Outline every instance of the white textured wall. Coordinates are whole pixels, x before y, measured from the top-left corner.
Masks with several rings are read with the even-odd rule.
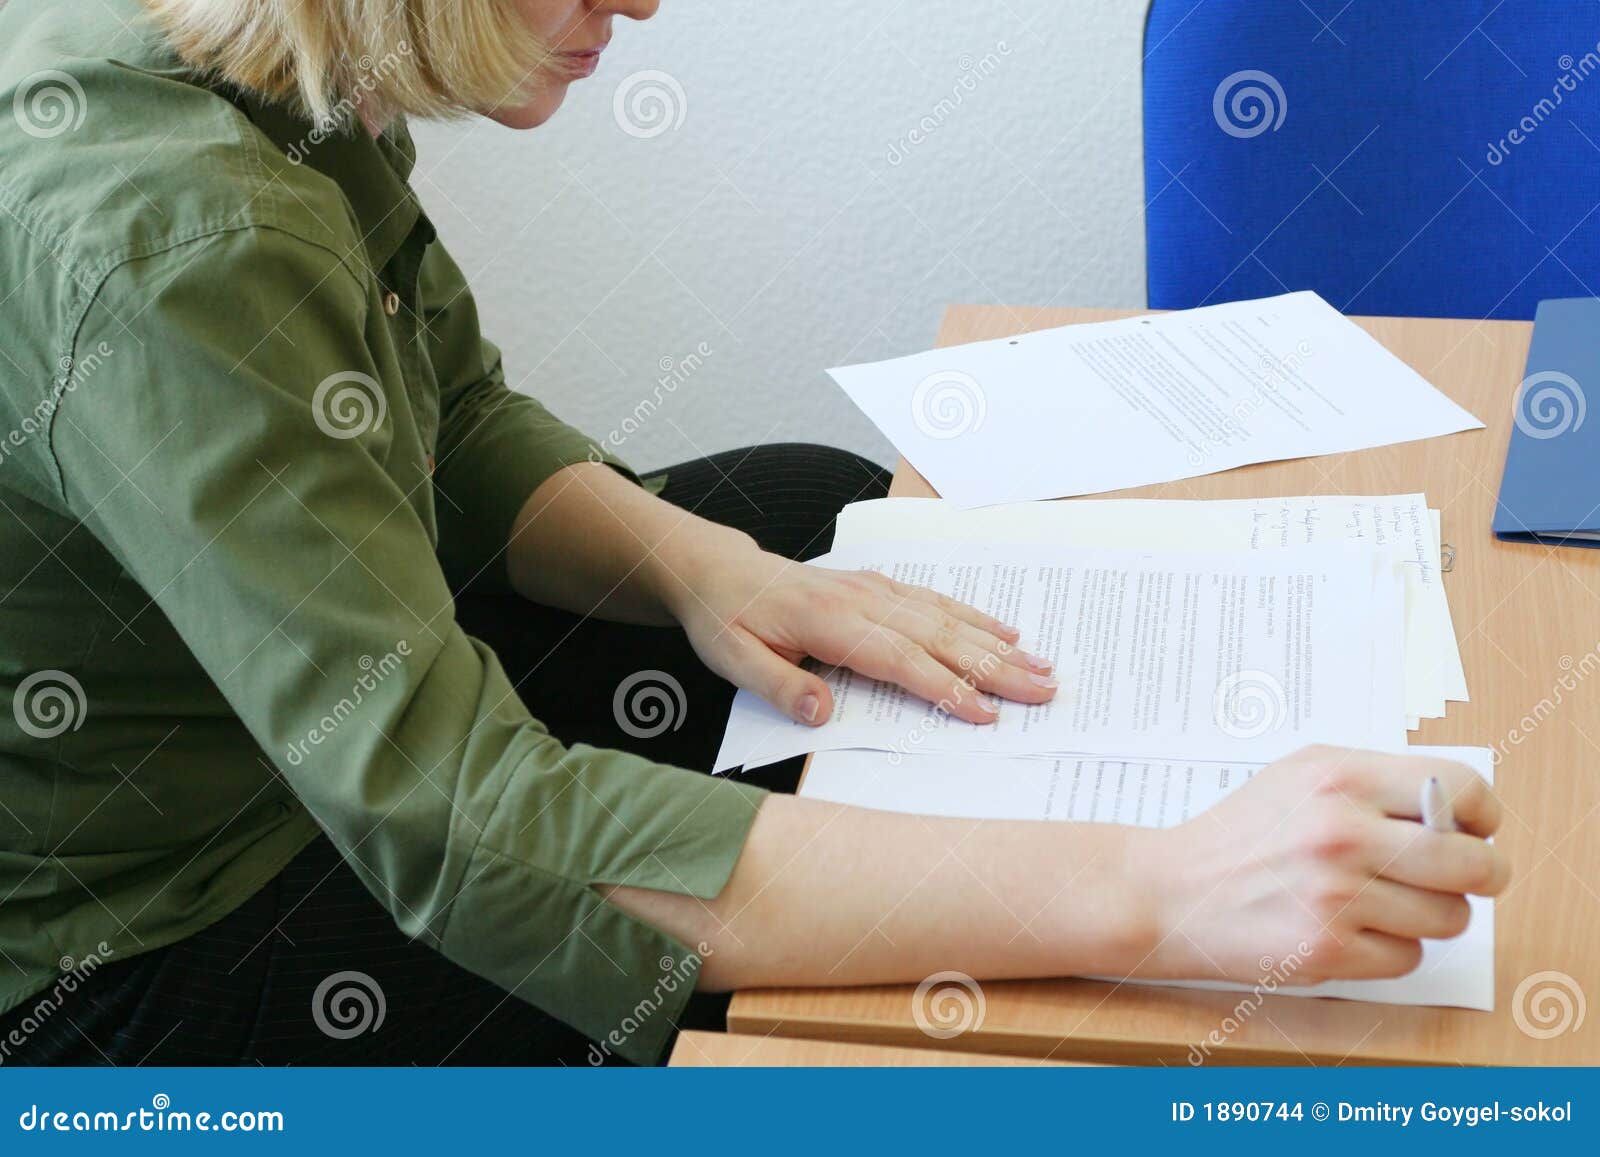
[[[667,0],[658,18],[643,27],[623,21],[597,75],[575,85],[561,114],[540,130],[517,134],[486,122],[416,126],[421,154],[416,181],[438,227],[467,272],[513,381],[597,438],[617,431],[623,456],[649,468],[755,441],[824,440],[891,461],[889,446],[822,373],[827,366],[912,352],[931,344],[943,305],[955,301],[1134,306],[1144,303],[1138,64],[1145,4],[1131,0],[907,0],[883,6],[844,0],[742,5]],[[651,136],[629,135],[614,114],[614,93],[641,70],[666,72],[682,89],[670,127]],[[933,126],[919,144],[907,141],[918,122]],[[662,388],[663,366],[682,379]]]

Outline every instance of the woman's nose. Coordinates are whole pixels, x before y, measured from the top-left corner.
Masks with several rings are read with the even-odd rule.
[[[660,5],[660,0],[599,0],[595,7],[601,11],[639,21],[647,20],[655,15]]]

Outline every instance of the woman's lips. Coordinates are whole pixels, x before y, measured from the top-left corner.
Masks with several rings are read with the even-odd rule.
[[[590,76],[595,72],[605,45],[591,49],[573,52],[563,52],[558,55],[570,76],[576,79]]]

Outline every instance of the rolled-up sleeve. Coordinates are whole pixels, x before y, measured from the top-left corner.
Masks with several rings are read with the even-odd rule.
[[[588,746],[563,747],[530,717],[492,652],[455,625],[452,598],[411,483],[414,409],[367,328],[385,324],[362,281],[331,251],[271,229],[225,233],[123,264],[102,285],[77,335],[80,349],[105,341],[123,352],[62,403],[50,434],[64,500],[169,618],[257,745],[405,932],[638,1062],[656,1060],[693,985],[699,954],[607,902],[595,886],[617,883],[710,899],[724,888],[764,793],[743,785]],[[515,420],[472,421],[501,388],[451,386],[450,445],[474,464],[447,477],[476,518],[455,533],[463,561],[490,547],[519,491],[564,462],[588,456],[588,445],[527,401],[505,400]],[[376,390],[359,433],[330,427],[328,382]],[[477,479],[485,460],[502,464],[490,479]],[[485,350],[481,383],[497,381]]]
[[[639,480],[626,463],[550,413],[539,401],[507,386],[499,349],[482,335],[477,307],[463,274],[441,244],[430,245],[422,265],[419,288],[424,335],[440,386],[439,443],[435,483],[442,495],[439,505],[439,552],[447,577],[458,587],[471,581],[475,589],[509,590],[505,552],[516,516],[535,489],[559,469],[581,462],[604,462],[635,481]]]

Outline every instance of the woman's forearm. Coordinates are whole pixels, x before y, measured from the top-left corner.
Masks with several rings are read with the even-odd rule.
[[[513,589],[534,602],[617,621],[657,625],[674,625],[673,599],[683,597],[696,579],[698,568],[715,559],[757,551],[747,534],[709,521],[659,499],[604,464],[580,463],[561,469],[538,487],[517,516],[508,548],[508,570]]]
[[[613,903],[687,943],[708,944],[700,985],[714,990],[781,985],[843,985],[916,980],[943,969],[989,979],[1132,971],[1156,943],[1156,931],[1136,858],[1149,833],[1121,826],[961,820],[900,815],[775,795],[762,805],[734,875],[720,896],[705,902],[684,896],[624,887],[611,890]]]
[[[1485,782],[1465,766],[1431,758],[1311,747],[1267,766],[1216,805],[1176,827],[1157,830],[1096,823],[974,821],[898,815],[788,797],[766,799],[725,891],[709,901],[625,887],[610,889],[611,901],[680,940],[709,946],[700,982],[708,988],[919,981],[937,971],[956,970],[983,979],[1077,974],[1252,981],[1274,961],[1295,960],[1293,982],[1397,976],[1417,967],[1425,940],[1460,936],[1472,915],[1466,895],[1493,895],[1505,886],[1510,867],[1487,839],[1500,823],[1500,807]],[[1437,832],[1417,820],[1421,784],[1437,778],[1454,803],[1459,832]]]

